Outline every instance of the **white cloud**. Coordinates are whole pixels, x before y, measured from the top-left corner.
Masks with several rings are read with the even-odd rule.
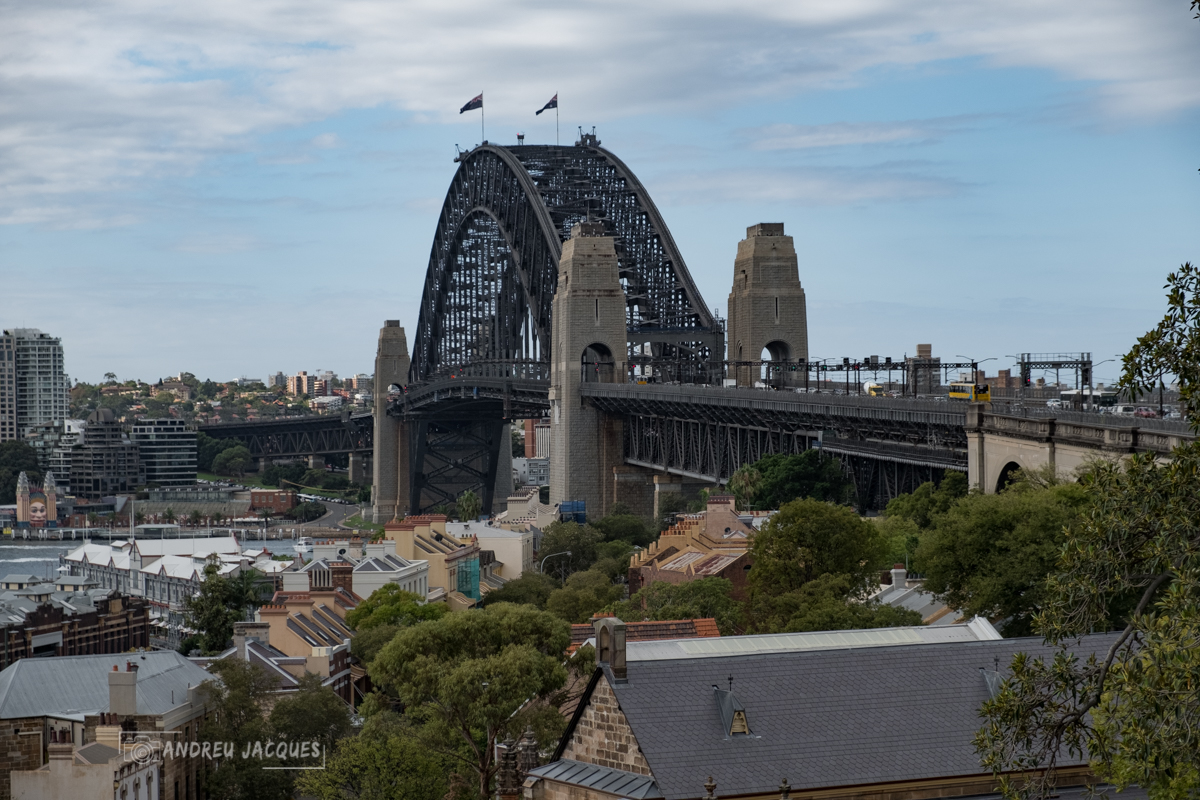
[[[966,189],[962,183],[923,173],[907,165],[885,165],[866,168],[796,168],[725,170],[700,173],[678,173],[662,175],[657,181],[655,195],[665,205],[701,205],[734,201],[769,203],[791,203],[808,206],[852,205],[883,201],[913,200],[954,195]]]
[[[321,149],[333,149],[339,147],[341,143],[339,137],[334,133],[324,133],[313,138],[311,142],[314,147]]]
[[[244,148],[252,135],[316,122],[344,110],[390,105],[428,122],[457,120],[457,107],[483,89],[491,122],[525,124],[555,90],[566,113],[596,121],[632,113],[697,113],[806,90],[852,85],[874,68],[911,66],[973,56],[992,66],[1044,68],[1066,78],[1092,82],[1107,113],[1120,117],[1154,116],[1200,105],[1200,50],[1186,4],[1173,0],[1143,2],[1031,0],[979,5],[950,0],[903,3],[862,0],[756,3],[731,0],[672,0],[554,5],[528,0],[505,3],[365,0],[349,3],[306,0],[172,4],[125,0],[89,3],[47,0],[36,3],[6,3],[0,34],[0,222],[78,225],[78,205],[161,175],[188,173],[207,156]],[[819,143],[901,141],[920,133],[903,126],[808,129],[776,137],[778,146],[826,146]],[[323,133],[311,141],[313,148],[336,146],[336,135]],[[102,213],[84,224],[112,224]]]
[[[768,151],[833,147],[867,144],[882,144],[927,139],[935,135],[933,130],[916,124],[870,123],[833,123],[820,125],[804,125],[776,124],[745,132],[752,141],[751,149]]]

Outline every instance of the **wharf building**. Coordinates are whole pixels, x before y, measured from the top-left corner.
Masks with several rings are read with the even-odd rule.
[[[36,329],[12,329],[0,333],[0,441],[25,438],[37,425],[66,419],[68,415],[70,382],[64,371],[64,360],[61,340]]]

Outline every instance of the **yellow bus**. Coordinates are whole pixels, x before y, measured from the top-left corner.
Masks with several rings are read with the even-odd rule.
[[[966,383],[956,382],[949,385],[949,399],[971,402],[990,402],[990,387],[987,385],[980,385],[972,383]]]

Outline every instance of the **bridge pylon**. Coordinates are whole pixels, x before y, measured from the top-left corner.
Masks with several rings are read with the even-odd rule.
[[[739,242],[734,267],[734,280],[728,303],[728,360],[738,362],[758,362],[764,349],[770,353],[770,362],[779,362],[778,368],[785,370],[783,384],[791,384],[786,368],[787,362],[807,361],[808,349],[805,293],[799,279],[797,257],[792,237],[785,235],[783,223],[761,223],[748,228],[746,238]],[[759,378],[758,367],[739,365],[733,369],[738,386],[752,387]]]
[[[384,523],[407,514],[410,491],[410,452],[408,423],[388,414],[390,386],[403,388],[408,378],[410,360],[404,327],[400,327],[398,320],[387,320],[379,332],[374,380],[374,412],[372,518],[376,523]]]
[[[627,379],[627,345],[626,298],[620,282],[614,237],[606,236],[603,223],[586,221],[573,225],[571,238],[563,244],[551,316],[552,326],[550,405],[551,411],[550,503],[583,499],[590,517],[602,516],[611,504],[613,488],[613,468],[623,464],[622,422],[619,417],[607,415],[585,404],[580,393],[581,382],[624,383]]]

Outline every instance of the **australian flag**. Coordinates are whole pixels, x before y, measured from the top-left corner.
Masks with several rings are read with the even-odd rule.
[[[477,96],[464,105],[460,110],[460,114],[471,110],[482,109],[483,105],[483,93]]]
[[[536,115],[540,115],[544,111],[551,109],[555,109],[558,107],[558,103],[557,94],[541,109],[536,112]]]

